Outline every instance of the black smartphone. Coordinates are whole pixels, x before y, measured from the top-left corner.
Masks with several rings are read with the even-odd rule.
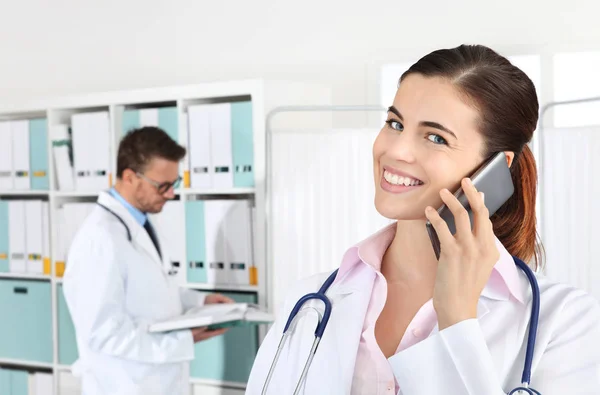
[[[514,187],[511,176],[510,169],[507,163],[507,158],[504,152],[500,152],[495,154],[480,166],[470,177],[477,190],[484,193],[485,204],[488,209],[491,216],[514,194]],[[455,235],[456,229],[454,215],[446,205],[444,205],[438,209],[439,216],[446,222],[451,233]],[[435,230],[431,223],[427,220],[426,227],[437,259],[439,259],[441,248],[439,239]],[[473,226],[474,216],[469,204],[468,199],[460,187],[454,194],[467,211],[469,215],[471,226]]]

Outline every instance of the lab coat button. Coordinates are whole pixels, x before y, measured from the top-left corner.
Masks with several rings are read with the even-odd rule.
[[[420,337],[422,332],[421,331],[420,329],[416,328],[412,330],[413,335],[416,337]]]

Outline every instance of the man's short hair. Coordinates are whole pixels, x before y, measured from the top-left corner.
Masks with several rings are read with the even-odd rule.
[[[181,161],[186,156],[186,149],[175,141],[161,128],[150,126],[130,130],[122,140],[119,145],[117,157],[117,178],[122,178],[125,169],[130,169],[135,172],[143,173],[152,159],[156,158],[160,158],[175,162]]]

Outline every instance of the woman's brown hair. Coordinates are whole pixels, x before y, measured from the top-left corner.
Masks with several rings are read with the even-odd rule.
[[[536,203],[537,175],[535,159],[528,145],[538,122],[539,104],[534,84],[528,76],[504,57],[489,48],[479,45],[462,45],[455,48],[438,50],[426,55],[409,68],[400,78],[400,82],[410,74],[418,74],[428,77],[439,77],[449,79],[468,102],[473,104],[480,112],[479,129],[485,139],[485,148],[484,157],[488,157],[494,153],[504,151],[511,151],[516,153],[510,169],[515,188],[514,195],[491,217],[495,234],[509,252],[513,255],[527,262],[534,260],[536,269],[542,265],[542,249],[536,229]]]

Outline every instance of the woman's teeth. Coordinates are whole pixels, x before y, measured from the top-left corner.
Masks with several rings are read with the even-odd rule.
[[[384,171],[384,177],[387,182],[393,185],[397,185],[412,186],[422,185],[423,183],[422,181],[408,177],[399,176],[395,174],[393,174],[387,171]]]

